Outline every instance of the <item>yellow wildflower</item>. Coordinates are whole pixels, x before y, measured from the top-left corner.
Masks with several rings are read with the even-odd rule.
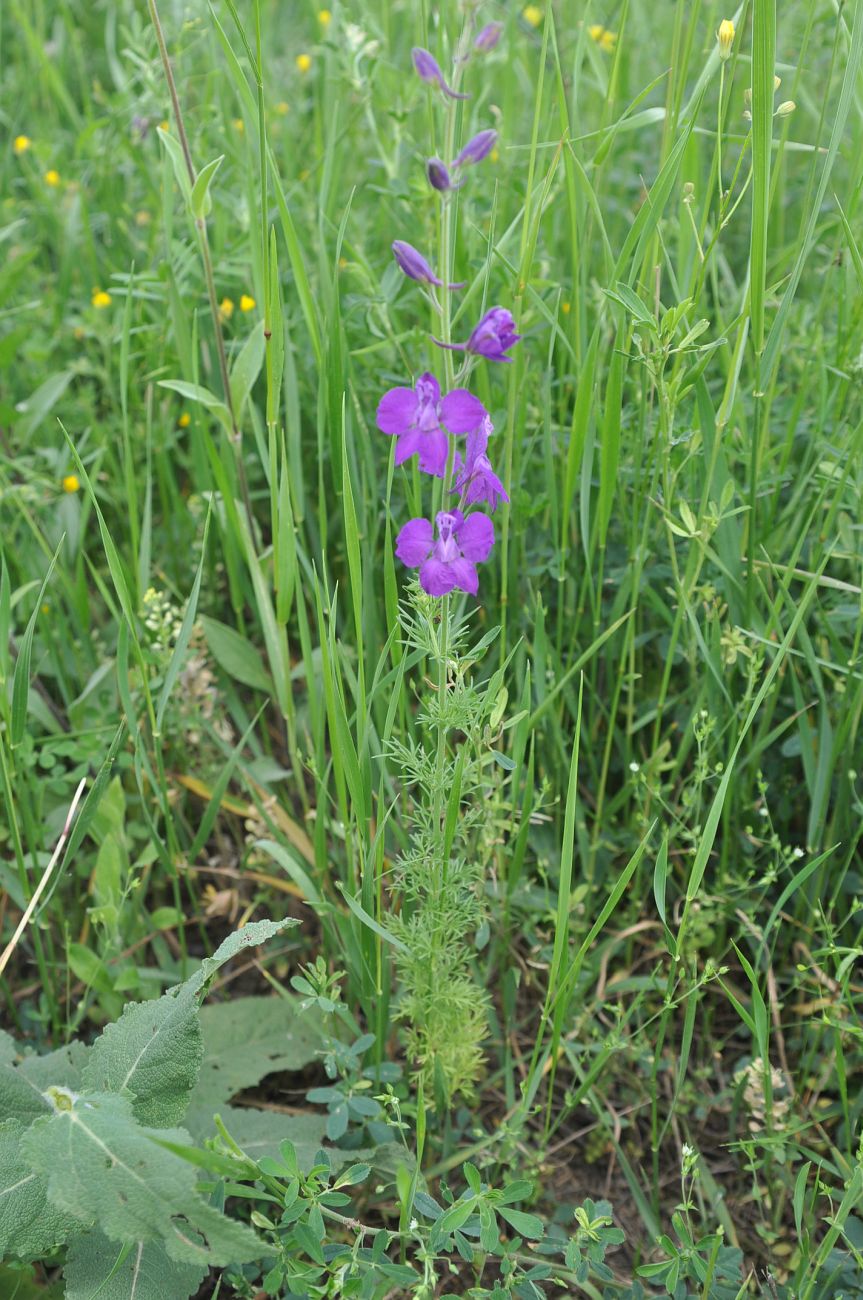
[[[236,130],[241,133],[244,132],[244,120],[241,118],[235,118],[232,123],[235,129]]]
[[[497,163],[500,158],[500,154],[498,148],[493,148],[490,153],[489,158],[492,163]]]
[[[305,74],[310,70],[312,63],[311,56],[305,53],[297,55],[295,62],[300,73]]]
[[[275,107],[277,113],[282,116],[286,115],[289,111],[289,104],[285,101],[279,101]]]
[[[25,153],[31,146],[31,142],[30,138],[23,134],[16,136],[13,142],[13,150],[18,155]]]
[[[535,28],[539,27],[543,20],[543,11],[539,5],[529,4],[524,8],[522,16],[527,23]]]
[[[80,488],[80,483],[78,477],[73,474],[69,474],[62,479],[62,488],[65,493],[72,494],[78,492]]]
[[[733,21],[729,19],[726,19],[721,22],[717,33],[718,51],[720,60],[724,62],[730,58],[735,34],[735,27]]]
[[[613,53],[616,47],[617,35],[618,34],[606,29],[603,33],[599,43],[601,50],[606,53]]]
[[[318,14],[318,21],[323,28],[329,27],[332,17],[331,11],[327,9],[321,9]]]
[[[136,213],[135,218],[136,225],[140,227],[144,227],[150,224],[152,219],[151,214],[148,210],[142,209]]]
[[[177,423],[179,428],[187,428],[191,423],[191,415],[187,412],[183,412],[179,417]]]
[[[219,315],[222,320],[229,320],[233,313],[235,304],[230,298],[226,297],[221,301],[219,308]]]
[[[54,169],[49,169],[44,175],[44,182],[50,187],[57,187],[60,183],[60,174]]]
[[[588,34],[595,43],[600,43],[605,30],[601,24],[594,24],[588,27]]]
[[[94,289],[91,300],[93,307],[100,309],[108,308],[112,302],[112,297],[107,291],[99,289]]]
[[[161,121],[158,125],[159,129],[165,132],[169,132],[170,128],[170,122],[166,119]]]
[[[564,301],[562,304],[562,310],[565,315],[569,314],[571,310],[571,303],[568,301]]]
[[[240,308],[242,312],[247,313],[255,309],[256,305],[256,301],[251,295],[243,294],[240,299]]]
[[[348,261],[345,257],[341,256],[338,263],[340,269],[343,270],[347,269],[349,265]]]

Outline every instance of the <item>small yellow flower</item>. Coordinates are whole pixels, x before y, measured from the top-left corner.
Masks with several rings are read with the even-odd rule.
[[[99,289],[94,289],[91,300],[93,308],[102,309],[108,308],[112,302],[112,297],[107,291]]]
[[[86,336],[86,332],[81,325],[74,327],[73,332],[73,336],[77,341],[83,340]]]
[[[588,27],[588,34],[595,43],[599,44],[605,31],[604,27],[600,24],[594,24]]]
[[[222,320],[229,320],[233,313],[235,304],[230,298],[226,297],[221,301],[219,308],[219,314]]]
[[[562,310],[565,315],[570,314],[571,308],[571,303],[568,301],[564,301],[562,304]]]
[[[53,188],[59,186],[61,177],[55,169],[49,169],[44,175],[44,181],[48,186]]]
[[[300,73],[305,74],[309,71],[312,65],[312,61],[311,56],[305,53],[297,55],[295,62]]]
[[[729,19],[724,19],[720,24],[717,34],[718,50],[720,60],[724,62],[730,58],[735,34],[735,27],[733,21]]]
[[[240,133],[244,132],[244,120],[241,118],[234,118],[232,123],[236,131]]]
[[[500,154],[498,148],[493,148],[490,153],[489,158],[492,163],[497,163],[500,158]]]
[[[600,48],[604,53],[613,53],[616,47],[617,39],[617,33],[605,29],[599,42]]]
[[[62,488],[65,493],[74,494],[80,490],[80,483],[78,477],[73,474],[69,474],[62,479]]]
[[[282,116],[286,115],[289,111],[289,104],[285,101],[279,101],[275,107],[277,113]]]
[[[31,148],[31,142],[30,138],[23,134],[16,136],[13,142],[13,150],[18,156],[24,153]]]
[[[243,294],[240,299],[240,308],[242,312],[247,313],[255,309],[256,305],[256,301],[251,295]]]
[[[331,11],[327,9],[321,9],[318,14],[318,21],[323,28],[327,28],[331,22],[332,16]]]
[[[191,415],[187,412],[183,412],[179,417],[177,423],[179,428],[187,428],[191,423]]]
[[[540,6],[529,4],[524,8],[522,16],[527,23],[535,28],[539,27],[543,20],[543,12]]]
[[[338,263],[340,270],[345,270],[349,265],[349,261],[343,256],[339,258]]]
[[[152,219],[150,212],[147,210],[142,209],[137,212],[135,216],[136,225],[140,227],[144,227],[150,224]]]
[[[158,128],[164,132],[169,132],[170,128],[170,124],[168,120],[164,119],[158,124]]]

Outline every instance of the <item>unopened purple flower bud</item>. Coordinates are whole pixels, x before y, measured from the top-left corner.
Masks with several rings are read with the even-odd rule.
[[[486,129],[477,134],[465,145],[456,158],[453,164],[454,167],[476,164],[486,158],[495,146],[499,135],[495,129]]]
[[[497,45],[500,39],[503,28],[503,24],[498,22],[490,22],[483,27],[474,40],[474,48],[478,51],[484,53],[493,50]]]
[[[436,60],[428,51],[420,47],[414,47],[412,51],[412,57],[415,69],[421,80],[431,85],[437,85],[448,97],[458,99],[467,99],[471,97],[467,94],[459,93],[448,85]]]
[[[426,167],[427,178],[434,189],[440,192],[445,192],[451,190],[453,186],[449,171],[444,162],[436,156],[428,160]]]
[[[444,282],[434,272],[428,262],[417,249],[405,241],[393,241],[392,250],[396,261],[399,267],[407,277],[416,281],[442,287]],[[451,290],[464,288],[464,281],[446,286]]]

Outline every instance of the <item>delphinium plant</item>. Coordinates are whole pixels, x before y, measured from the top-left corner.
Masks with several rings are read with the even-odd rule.
[[[420,712],[427,743],[391,746],[391,754],[412,790],[410,842],[396,864],[393,883],[403,905],[390,921],[401,988],[399,1014],[408,1024],[408,1053],[425,1090],[442,1110],[456,1093],[469,1093],[480,1072],[488,1009],[487,996],[471,975],[471,939],[483,924],[483,874],[474,842],[481,826],[477,814],[496,775],[490,742],[501,723],[506,696],[501,672],[480,686],[469,671],[495,637],[493,631],[470,647],[473,599],[479,597],[479,566],[490,559],[495,544],[494,511],[510,497],[493,464],[493,424],[489,412],[468,385],[476,364],[509,362],[508,351],[520,341],[511,312],[499,305],[485,311],[465,342],[453,339],[453,297],[466,286],[454,278],[462,188],[468,194],[469,169],[481,165],[497,144],[497,130],[485,126],[459,148],[459,130],[469,111],[461,107],[471,96],[460,88],[466,70],[498,43],[500,27],[492,22],[476,32],[472,10],[456,49],[449,81],[431,52],[416,47],[412,54],[415,73],[428,87],[443,116],[444,157],[429,157],[425,174],[439,204],[438,274],[424,254],[402,239],[392,243],[396,262],[407,278],[423,286],[435,316],[436,373],[426,369],[412,384],[392,388],[381,397],[376,414],[377,428],[394,439],[393,459],[396,467],[417,461],[427,513],[404,522],[396,534],[395,555],[416,577],[401,617],[406,639],[432,669]]]

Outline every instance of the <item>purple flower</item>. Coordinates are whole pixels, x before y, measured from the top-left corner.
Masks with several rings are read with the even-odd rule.
[[[469,99],[470,95],[456,92],[453,88],[448,85],[437,62],[429,52],[420,47],[414,47],[412,51],[412,57],[415,69],[420,79],[428,84],[436,84],[448,97],[456,99]]]
[[[483,27],[477,35],[473,43],[476,50],[484,53],[492,50],[498,45],[503,28],[503,24],[498,22],[490,22]]]
[[[464,502],[468,505],[487,503],[494,513],[500,500],[509,502],[509,497],[501,481],[495,473],[486,453],[489,436],[494,430],[490,418],[486,417],[478,429],[467,435],[465,458],[463,463],[460,454],[456,454],[454,465],[456,476],[452,491],[464,493]]]
[[[458,188],[461,182],[457,185],[453,184],[449,171],[445,163],[436,156],[428,160],[426,167],[427,178],[434,189],[440,192],[445,192],[454,188]]]
[[[461,350],[497,362],[510,362],[511,358],[505,355],[506,351],[520,341],[521,336],[515,332],[515,323],[510,311],[501,307],[495,307],[486,312],[472,332],[467,342],[463,344],[447,344],[434,338],[438,346],[452,350]]]
[[[435,275],[428,262],[415,248],[405,241],[395,240],[392,245],[392,251],[398,265],[405,275],[416,281],[428,283],[439,287],[443,287],[443,281]],[[460,282],[447,285],[450,290],[460,289],[464,287],[465,282]]]
[[[470,433],[479,427],[487,414],[481,402],[466,389],[455,389],[441,400],[439,384],[432,374],[424,373],[414,388],[396,387],[384,394],[377,408],[376,423],[381,431],[398,439],[394,463],[401,464],[417,454],[421,471],[444,478],[449,452],[449,440],[446,430],[455,435]]]
[[[488,129],[480,132],[471,139],[460,152],[453,163],[454,167],[476,164],[485,159],[495,146],[498,136],[497,130]]]
[[[421,587],[432,596],[442,596],[456,588],[472,595],[477,595],[478,583],[476,564],[487,559],[495,540],[493,522],[483,513],[473,513],[466,519],[460,511],[439,512],[436,517],[438,537],[435,541],[431,522],[423,518],[412,519],[398,533],[395,554],[408,568],[418,568]]]

